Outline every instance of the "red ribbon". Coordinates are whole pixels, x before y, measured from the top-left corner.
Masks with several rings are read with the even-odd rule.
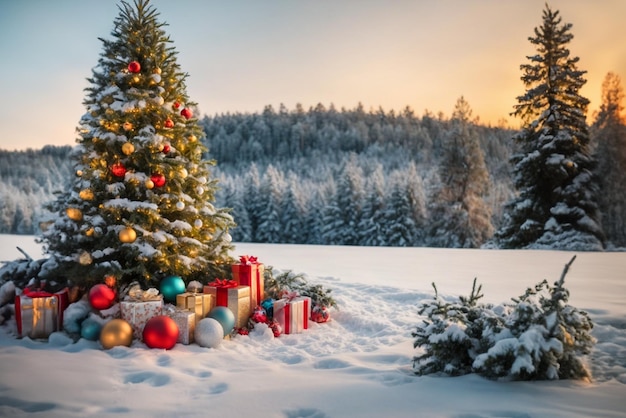
[[[216,280],[208,284],[210,286],[218,288],[233,288],[238,286],[238,284],[235,280],[221,279],[214,279]]]
[[[241,264],[246,264],[244,265],[253,264],[258,264],[258,259],[256,256],[242,255],[239,259]]]

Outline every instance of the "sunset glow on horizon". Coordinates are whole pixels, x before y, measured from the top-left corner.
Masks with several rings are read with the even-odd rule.
[[[427,111],[450,115],[458,98],[463,95],[481,122],[496,125],[505,120],[513,127],[519,127],[519,121],[509,116],[518,96],[525,92],[519,66],[528,63],[527,56],[537,52],[528,39],[541,24],[545,1],[447,0],[436,2],[416,1],[348,0],[332,2],[273,0],[262,2],[246,0],[234,2],[152,0],[178,53],[177,62],[188,75],[187,92],[202,114],[261,112],[266,105],[292,110],[300,103],[305,109],[320,104],[353,110],[360,102],[366,110],[400,111],[408,105],[418,116]],[[110,39],[119,0],[95,1],[65,0],[57,4],[43,0],[16,1],[0,0],[0,50],[4,65],[0,66],[0,86],[5,96],[5,108],[0,114],[0,149],[22,149],[75,143],[75,129],[84,110],[86,79],[97,64],[102,45],[98,38]],[[626,83],[626,47],[615,34],[621,32],[626,2],[618,0],[587,1],[579,0],[549,1],[550,8],[559,11],[564,23],[572,23],[571,56],[580,58],[578,69],[586,71],[587,83],[580,92],[592,102],[587,115],[589,123],[600,103],[602,82],[608,72],[614,72]]]

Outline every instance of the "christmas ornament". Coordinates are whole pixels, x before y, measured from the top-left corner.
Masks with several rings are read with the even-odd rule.
[[[88,295],[90,304],[94,309],[100,310],[104,310],[110,308],[115,302],[116,292],[105,284],[95,284],[90,290]]]
[[[79,263],[82,265],[88,265],[92,263],[93,261],[93,259],[90,253],[86,251],[82,251],[78,258]]]
[[[217,306],[211,310],[207,316],[207,318],[211,318],[215,320],[220,324],[223,331],[223,337],[231,333],[234,328],[235,324],[235,316],[233,312],[228,308],[224,306]]]
[[[177,295],[185,292],[186,288],[185,284],[183,280],[180,276],[169,276],[160,281],[160,291],[165,301],[171,303],[176,303],[176,297]]]
[[[133,144],[129,142],[125,142],[122,146],[122,148],[121,148],[124,155],[129,155],[133,153],[135,149],[134,145]]]
[[[200,195],[204,194],[205,190],[204,187],[200,186],[199,185],[196,189],[197,194]]]
[[[166,184],[166,179],[164,175],[159,173],[155,173],[151,175],[150,179],[153,183],[155,187],[162,187]]]
[[[148,320],[143,330],[142,335],[144,343],[150,348],[164,349],[169,350],[175,346],[179,335],[179,329],[175,321],[167,315],[159,315]]]
[[[138,83],[140,81],[140,77],[138,76],[134,76],[132,79],[132,80],[134,83]]]
[[[163,144],[163,148],[162,151],[165,155],[166,154],[170,153],[171,149],[171,148],[170,144],[166,143],[167,144]]]
[[[185,206],[184,202],[180,201],[178,201],[175,206],[176,206],[177,211],[178,210],[182,210],[186,207]]]
[[[136,61],[133,61],[128,64],[128,71],[132,73],[138,73],[141,71],[141,67],[140,63]]]
[[[154,182],[150,179],[149,179],[145,181],[145,186],[147,189],[151,189],[155,187],[155,186]]]
[[[226,335],[220,323],[215,319],[207,317],[199,321],[196,325],[194,334],[195,342],[202,347],[215,348],[219,346]]]
[[[194,135],[192,134],[188,136],[188,137],[189,142],[193,142],[192,143],[196,141],[197,139],[198,138]]]
[[[311,313],[311,320],[318,323],[322,323],[326,322],[330,320],[330,313],[327,307],[317,305],[312,308]]]
[[[243,327],[241,328],[237,328],[237,334],[246,336],[249,335],[249,331],[248,328]]]
[[[172,106],[175,110],[179,109],[179,108],[181,104],[177,101],[175,101]]]
[[[116,162],[110,166],[110,170],[112,174],[116,177],[124,177],[127,171],[125,166],[120,162]]]
[[[115,287],[117,283],[117,279],[115,276],[111,275],[106,275],[104,278],[104,283],[109,287],[113,289],[115,289]]]
[[[251,320],[256,323],[267,323],[268,321],[267,315],[265,310],[260,306],[256,306],[251,316]]]
[[[155,74],[159,74],[159,76],[162,72],[161,68],[157,67],[158,68],[155,68],[153,72]]]
[[[125,131],[129,131],[133,129],[133,124],[130,122],[126,121],[122,126]]]
[[[133,337],[133,331],[131,325],[126,321],[122,319],[113,319],[104,325],[100,333],[100,342],[104,349],[109,349],[118,346],[125,346],[129,347],[131,345]]]
[[[76,176],[81,177],[83,175],[83,171],[81,170],[76,170]]]
[[[200,228],[203,226],[203,221],[200,219],[196,219],[194,222],[194,226],[199,229]]]
[[[91,341],[95,341],[99,339],[102,328],[103,328],[101,324],[95,320],[90,318],[86,318],[81,324],[80,336],[83,338]]]
[[[81,210],[77,208],[70,207],[66,209],[66,213],[68,217],[72,220],[77,221],[81,221],[83,218],[83,214]]]
[[[94,199],[94,194],[92,190],[90,189],[83,189],[79,192],[79,196],[81,199],[89,201]]]
[[[126,227],[120,231],[118,235],[119,239],[122,243],[131,243],[135,241],[137,236],[136,232],[133,228],[129,227]]]
[[[88,228],[85,232],[85,235],[89,237],[93,236],[95,232],[95,229],[92,227]]]
[[[203,284],[197,280],[193,280],[188,283],[186,290],[191,293],[202,293],[203,288]]]
[[[188,108],[185,108],[180,111],[181,115],[186,119],[190,119],[193,115],[192,111]]]
[[[170,119],[169,118],[165,120],[164,125],[165,128],[173,128],[174,126],[174,122]]]
[[[157,105],[162,106],[165,102],[165,100],[160,96],[159,96],[154,99],[154,100]]]
[[[269,324],[269,328],[271,329],[274,336],[274,337],[278,337],[281,335],[282,331],[282,329],[279,323],[276,319],[273,319]]]
[[[185,167],[181,167],[179,171],[179,176],[183,179],[184,179],[188,176],[188,172]]]

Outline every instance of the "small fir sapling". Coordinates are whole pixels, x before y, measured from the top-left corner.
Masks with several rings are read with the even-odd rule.
[[[295,274],[290,271],[281,272],[274,275],[274,271],[272,266],[266,266],[264,273],[265,287],[267,296],[276,299],[280,299],[283,292],[295,292],[302,296],[310,297],[313,306],[317,306],[330,308],[331,307],[338,308],[337,303],[331,295],[332,289],[326,289],[322,284],[310,284],[303,274]]]

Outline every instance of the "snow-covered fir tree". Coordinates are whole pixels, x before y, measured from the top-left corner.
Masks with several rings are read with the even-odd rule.
[[[609,72],[606,76],[602,86],[602,103],[592,126],[592,137],[596,159],[598,163],[595,173],[597,177],[599,190],[598,197],[598,205],[600,210],[602,226],[608,241],[617,247],[626,247],[626,184],[626,125],[623,115],[624,105],[623,107],[624,93],[619,75]]]
[[[456,103],[450,127],[445,136],[442,161],[439,167],[439,175],[441,182],[433,203],[433,218],[432,227],[435,232],[431,234],[433,245],[448,247],[458,247],[469,248],[478,247],[494,234],[491,222],[491,214],[485,200],[489,190],[490,181],[477,135],[473,127],[472,112],[468,102],[461,96]]]
[[[416,230],[416,226],[413,215],[413,208],[411,204],[409,189],[405,178],[398,175],[391,179],[390,191],[389,196],[384,209],[384,216],[385,222],[383,229],[386,245],[390,246],[405,247],[413,246],[417,235]]]
[[[585,72],[577,68],[579,59],[571,56],[567,46],[572,39],[571,24],[563,24],[558,11],[552,11],[546,4],[541,27],[535,28],[534,35],[528,39],[537,48],[537,53],[528,57],[530,62],[521,66],[523,73],[521,78],[527,91],[517,98],[518,102],[512,115],[522,118],[523,127],[515,139],[521,151],[511,158],[515,165],[514,182],[519,194],[508,203],[503,224],[497,233],[497,240],[503,248],[556,248],[578,250],[601,250],[603,246],[603,233],[599,223],[599,215],[596,200],[596,189],[593,179],[594,160],[590,151],[590,139],[585,117],[589,101],[578,93],[586,81],[583,77]]]
[[[110,39],[102,39],[103,47],[97,66],[93,69],[84,103],[87,111],[80,120],[78,145],[73,150],[75,176],[69,188],[51,203],[52,223],[42,236],[49,257],[42,268],[41,277],[69,281],[79,286],[102,281],[105,276],[115,276],[121,285],[137,280],[142,284],[157,287],[159,279],[174,274],[187,280],[217,277],[230,262],[231,237],[228,230],[235,225],[228,212],[213,205],[217,185],[209,169],[213,162],[203,159],[206,149],[201,140],[203,132],[194,115],[195,106],[186,93],[185,77],[176,59],[177,53],[164,29],[157,10],[146,0],[135,0],[132,4],[122,1]]]
[[[282,173],[270,164],[267,169],[262,179],[259,197],[260,205],[258,230],[257,231],[255,237],[259,242],[272,243],[279,243],[282,239],[282,228],[281,210],[285,180],[284,179]]]
[[[385,224],[384,212],[385,206],[385,188],[383,170],[382,165],[378,164],[369,177],[366,189],[366,194],[362,209],[362,216],[358,228],[360,235],[360,245],[369,246],[382,246],[387,245],[384,238]]]
[[[287,181],[285,192],[282,197],[280,212],[280,216],[282,228],[282,235],[280,243],[304,243],[306,239],[306,227],[305,223],[306,217],[304,198],[303,197],[296,177],[292,174]]]

